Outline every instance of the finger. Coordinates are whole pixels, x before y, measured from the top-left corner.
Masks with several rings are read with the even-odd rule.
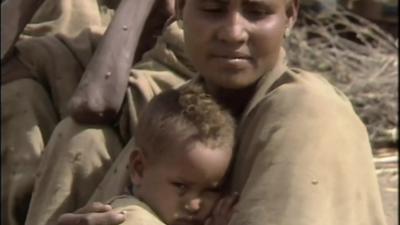
[[[220,213],[227,216],[231,214],[232,214],[233,208],[237,203],[239,199],[239,194],[236,192],[234,192],[234,193],[224,198],[223,201],[221,208],[221,212]]]
[[[215,216],[219,215],[223,206],[223,203],[225,198],[220,198],[216,204],[213,210],[212,215]]]
[[[228,197],[224,197],[221,201],[221,208],[219,209],[219,213],[221,216],[225,216],[228,211],[229,211],[229,207],[230,207],[229,203],[232,197],[230,196]]]
[[[122,213],[115,212],[111,211],[107,212],[101,213],[77,214],[71,213],[63,214],[59,219],[57,225],[117,225],[125,221],[125,215]]]
[[[205,220],[204,225],[211,225],[212,223],[212,219],[213,218],[209,217]]]
[[[95,202],[90,204],[89,204],[77,210],[75,213],[85,213],[106,212],[111,210],[113,208],[110,205],[101,203],[99,202]]]
[[[231,208],[235,205],[236,205],[239,200],[239,194],[238,192],[234,192],[230,197],[227,203],[230,207]]]

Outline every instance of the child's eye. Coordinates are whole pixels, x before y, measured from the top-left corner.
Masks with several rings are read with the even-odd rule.
[[[218,193],[222,191],[222,189],[219,185],[218,187],[212,187],[207,189],[208,192]]]
[[[187,185],[180,182],[172,182],[172,185],[176,187],[178,190],[180,194],[184,194],[188,189],[188,186]]]
[[[213,13],[218,13],[223,11],[222,8],[218,7],[203,7],[202,10],[206,12]]]

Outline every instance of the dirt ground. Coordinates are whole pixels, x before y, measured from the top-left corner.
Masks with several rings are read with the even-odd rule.
[[[387,219],[387,225],[399,225],[399,199],[398,164],[398,149],[378,149],[374,154],[374,159],[379,183],[381,191],[384,208]]]

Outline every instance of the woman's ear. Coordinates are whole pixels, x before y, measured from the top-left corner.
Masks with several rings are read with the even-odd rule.
[[[183,16],[183,10],[186,0],[175,0],[175,11],[176,19],[178,20],[182,20]]]
[[[146,161],[145,157],[143,153],[140,149],[136,149],[131,153],[130,158],[130,177],[131,181],[134,186],[140,186],[140,185],[142,182],[143,174],[146,167]]]
[[[287,26],[287,30],[290,31],[294,25],[297,19],[298,14],[299,10],[299,0],[289,0],[286,10],[287,17],[288,19]]]

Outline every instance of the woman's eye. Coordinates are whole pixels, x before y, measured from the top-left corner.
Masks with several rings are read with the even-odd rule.
[[[251,9],[253,10],[249,10],[247,11],[249,15],[253,16],[254,17],[262,17],[268,15],[268,12],[264,10],[260,9]]]
[[[257,19],[263,18],[271,14],[271,10],[267,9],[263,7],[250,7],[245,10],[246,13],[250,18]]]
[[[221,4],[217,3],[205,3],[201,6],[201,10],[205,12],[212,13],[219,13],[224,11],[224,7]]]

